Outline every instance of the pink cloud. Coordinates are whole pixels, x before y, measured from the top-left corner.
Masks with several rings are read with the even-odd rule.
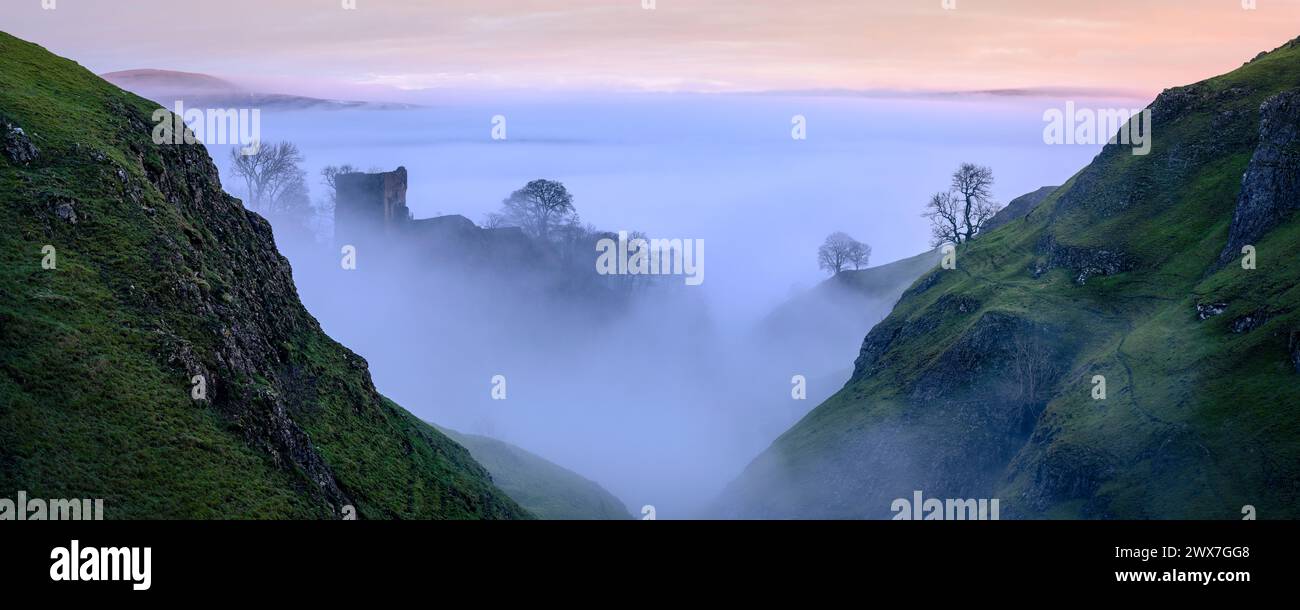
[[[617,89],[740,91],[779,89],[982,89],[1036,87],[1097,87],[1151,92],[1224,72],[1300,33],[1300,0],[1258,0],[1256,10],[1244,10],[1239,0],[1128,0],[1121,2],[1080,2],[1072,0],[956,0],[955,10],[944,10],[942,0],[709,0],[656,0],[655,10],[643,10],[641,0],[357,0],[357,10],[345,10],[337,0],[60,0],[55,11],[43,11],[38,0],[9,0],[5,28],[100,71],[147,67],[201,71],[235,77],[440,88]]]

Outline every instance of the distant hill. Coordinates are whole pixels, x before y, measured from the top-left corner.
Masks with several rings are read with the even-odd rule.
[[[416,108],[408,104],[344,101],[275,93],[253,91],[226,80],[206,74],[154,69],[133,69],[102,74],[100,77],[121,88],[156,102],[170,109],[179,99],[188,107],[212,107],[259,108],[265,110],[356,109],[379,110],[395,110]]]
[[[811,289],[795,296],[776,308],[759,324],[758,333],[761,339],[772,342],[779,359],[789,362],[783,367],[805,371],[826,381],[844,372],[835,387],[846,379],[849,368],[844,356],[856,353],[861,337],[886,316],[911,283],[936,266],[941,257],[937,249],[867,269],[843,271],[825,280]],[[1025,216],[1058,187],[1047,186],[1015,198],[986,224],[987,231]]]
[[[301,303],[289,263],[276,248],[269,223],[221,189],[217,170],[203,145],[154,143],[151,132],[154,105],[35,45],[0,32],[0,227],[0,401],[0,490],[50,498],[103,498],[105,519],[525,519],[533,517],[494,484],[488,471],[463,447],[378,393],[366,360],[329,337]]]
[[[1295,519],[1300,513],[1300,266],[1294,263],[1300,244],[1300,41],[1296,39],[1228,74],[1162,92],[1149,107],[1152,148],[1144,156],[1121,144],[1107,144],[1093,161],[1019,219],[987,232],[959,249],[956,268],[925,273],[862,341],[849,383],[780,436],[727,488],[718,504],[720,516],[751,518],[890,518],[893,500],[919,491],[933,499],[1001,499],[1001,518],[1241,519],[1246,507],[1260,518]]]
[[[810,289],[793,297],[772,311],[759,325],[759,335],[784,345],[784,350],[822,349],[826,346],[842,343],[851,348],[856,346],[858,340],[851,338],[862,335],[887,314],[904,290],[916,279],[936,265],[941,258],[937,251],[931,251],[886,264],[859,270],[846,270],[827,279]]]
[[[475,459],[488,470],[497,486],[528,511],[541,519],[564,520],[624,520],[633,518],[623,503],[598,484],[532,453],[505,442],[488,437],[461,433],[440,427],[443,432],[468,449]]]
[[[100,77],[122,88],[134,91],[138,89],[157,91],[168,91],[205,92],[213,94],[231,94],[244,93],[244,89],[228,81],[209,75],[196,73],[151,69],[135,69],[101,74]]]

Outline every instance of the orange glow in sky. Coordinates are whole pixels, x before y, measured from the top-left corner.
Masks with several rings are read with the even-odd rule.
[[[410,88],[487,88],[704,91],[819,89],[959,90],[1044,87],[1096,88],[1150,93],[1222,73],[1300,34],[1300,0],[357,0],[353,11],[334,0],[58,0],[56,10],[42,10],[39,0],[7,0],[0,28],[74,58],[97,72],[149,67],[258,78],[301,79]]]

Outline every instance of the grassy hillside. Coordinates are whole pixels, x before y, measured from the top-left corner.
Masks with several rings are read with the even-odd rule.
[[[937,265],[939,258],[937,250],[881,265],[859,270],[846,270],[793,297],[776,308],[756,326],[754,336],[763,353],[770,354],[765,363],[776,375],[796,371],[808,376],[814,391],[809,400],[819,400],[826,397],[848,377],[849,360],[858,347],[858,339],[886,316],[906,288],[916,279]]]
[[[982,226],[981,231],[989,232],[1027,215],[1032,211],[1059,187],[1055,186],[1045,186],[1011,200]]]
[[[746,517],[889,517],[891,500],[919,490],[935,498],[1000,498],[1003,517],[1131,518],[1240,518],[1243,505],[1255,505],[1260,519],[1300,517],[1300,355],[1300,221],[1290,212],[1300,205],[1295,176],[1300,175],[1300,44],[1293,42],[1226,75],[1165,92],[1153,103],[1154,147],[1148,156],[1134,156],[1129,147],[1113,145],[1030,212],[959,249],[957,270],[935,270],[915,282],[888,318],[867,334],[850,383],[774,442],[728,489],[717,506],[724,515]],[[1259,267],[1248,271],[1239,264],[1242,243],[1256,247]],[[1106,399],[1092,398],[1094,375],[1105,376]]]
[[[508,443],[484,436],[464,434],[443,429],[449,436],[469,450],[474,458],[490,472],[496,485],[531,513],[542,519],[575,520],[624,520],[633,518],[623,503],[598,484],[543,458]]]
[[[105,499],[106,518],[333,518],[354,507],[360,518],[522,518],[530,515],[497,488],[465,449],[377,394],[363,359],[328,338],[298,300],[287,261],[275,250],[269,225],[221,190],[216,168],[200,145],[156,145],[152,141],[154,103],[121,91],[72,62],[0,32],[0,356],[0,496],[26,490],[31,496]],[[193,377],[205,377],[206,401],[190,397]],[[54,247],[55,267],[44,268],[46,246]]]
[[[790,327],[797,327],[807,322],[808,318],[826,314],[829,308],[846,310],[838,313],[849,314],[861,311],[866,303],[873,301],[895,301],[913,281],[939,263],[939,253],[932,251],[869,268],[858,270],[846,270],[825,280],[810,290],[794,297],[774,310],[763,322],[766,332],[795,332]]]

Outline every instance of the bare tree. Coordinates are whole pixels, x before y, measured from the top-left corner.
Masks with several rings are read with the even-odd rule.
[[[870,245],[860,242],[855,242],[850,252],[849,263],[853,265],[855,270],[859,270],[868,264],[872,250]]]
[[[298,170],[278,191],[268,207],[268,214],[294,218],[305,221],[312,211],[310,196],[304,172]]]
[[[855,269],[859,269],[868,262],[871,252],[871,247],[865,243],[859,242],[844,232],[835,232],[828,236],[818,251],[818,262],[820,268],[829,272],[833,275],[839,274],[847,265],[853,265]]]
[[[994,178],[991,168],[964,163],[952,175],[950,190],[933,195],[924,214],[931,221],[932,245],[937,246],[947,243],[958,244],[968,241],[978,235],[983,226],[1001,208],[990,199]]]
[[[958,200],[952,192],[941,192],[933,195],[927,206],[927,210],[923,215],[930,219],[932,236],[931,245],[935,247],[948,243],[957,244],[961,242],[963,237],[962,228],[961,212]]]
[[[299,166],[303,162],[303,158],[296,145],[290,142],[280,142],[261,145],[256,153],[247,155],[236,149],[231,150],[231,160],[234,173],[245,181],[249,202],[253,208],[266,211],[275,211],[272,207],[281,202],[281,196],[285,189],[292,186],[297,187],[299,182],[305,191],[304,173]]]
[[[321,184],[325,191],[325,196],[315,208],[315,231],[322,233],[326,232],[325,227],[332,225],[337,203],[337,175],[359,172],[360,170],[350,164],[330,165],[321,170]]]
[[[968,241],[977,234],[984,221],[990,215],[985,212],[993,205],[990,200],[992,187],[994,180],[991,168],[964,162],[952,176],[951,188],[961,199],[963,203],[964,238]]]
[[[504,202],[500,212],[488,216],[486,224],[493,226],[515,225],[523,229],[526,233],[543,241],[550,241],[552,231],[559,227],[576,224],[578,220],[572,197],[563,184],[557,181],[538,179],[529,182],[522,188],[514,192]]]

